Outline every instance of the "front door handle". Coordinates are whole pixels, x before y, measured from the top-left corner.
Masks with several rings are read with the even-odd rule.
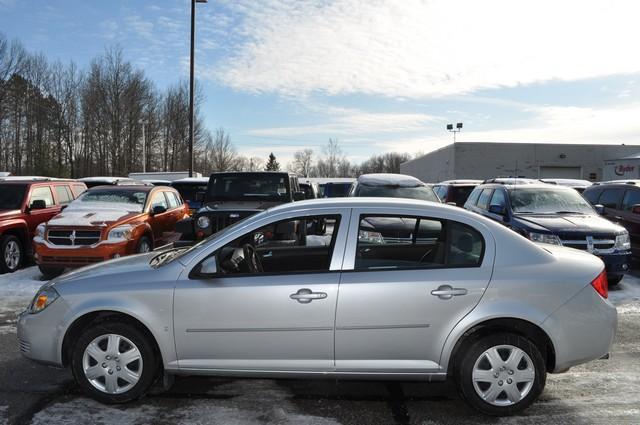
[[[309,303],[313,300],[318,299],[323,299],[327,298],[327,294],[323,292],[313,292],[307,288],[302,288],[295,293],[290,295],[290,299],[296,300],[300,303]]]
[[[454,296],[466,295],[468,291],[464,288],[454,288],[449,285],[441,285],[435,290],[431,291],[431,295],[436,296],[444,300],[450,299]]]

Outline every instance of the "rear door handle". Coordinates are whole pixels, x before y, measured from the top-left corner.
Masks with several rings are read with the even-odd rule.
[[[327,294],[323,292],[313,292],[307,288],[302,288],[295,293],[290,295],[290,299],[296,300],[300,303],[309,303],[313,300],[318,299],[323,299],[327,298]]]
[[[436,290],[432,290],[430,295],[436,296],[444,300],[450,299],[454,296],[459,296],[466,295],[468,291],[464,288],[454,288],[449,285],[440,285]]]
[[[273,256],[273,252],[272,251],[268,251],[268,252],[263,253],[262,257],[264,258],[268,258]]]

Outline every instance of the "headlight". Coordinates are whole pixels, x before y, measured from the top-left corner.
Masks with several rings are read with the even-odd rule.
[[[38,313],[43,310],[56,300],[59,296],[56,290],[51,286],[43,286],[38,292],[34,298],[28,310],[30,314],[34,314]]]
[[[529,239],[535,242],[545,243],[549,244],[562,245],[561,241],[557,235],[540,233],[530,232],[529,235]]]
[[[628,250],[631,248],[629,234],[630,233],[626,232],[616,236],[614,248],[617,250]]]
[[[43,222],[36,227],[35,234],[36,237],[44,238],[46,226]]]
[[[358,238],[359,242],[362,242],[372,244],[384,244],[384,240],[382,234],[378,232],[375,232],[360,230]]]
[[[211,222],[211,221],[208,216],[203,216],[205,215],[198,217],[197,222],[198,227],[203,228],[207,228],[210,226]]]
[[[132,232],[132,226],[128,225],[125,225],[116,227],[109,231],[107,240],[111,242],[120,242],[132,239],[131,238]]]

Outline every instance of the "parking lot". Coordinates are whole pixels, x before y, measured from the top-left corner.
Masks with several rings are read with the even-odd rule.
[[[0,278],[0,424],[209,424],[300,424],[427,424],[502,423],[507,424],[638,423],[640,413],[640,274],[626,276],[622,283],[610,292],[610,299],[618,306],[619,321],[617,338],[610,359],[591,362],[560,375],[549,375],[546,388],[539,401],[520,416],[498,419],[479,415],[460,400],[450,383],[429,384],[417,382],[271,380],[257,379],[178,378],[173,388],[167,393],[151,395],[135,403],[117,406],[102,405],[81,395],[69,372],[35,364],[21,357],[17,346],[15,326],[16,315],[29,301],[32,294],[41,283],[37,268],[31,267]]]

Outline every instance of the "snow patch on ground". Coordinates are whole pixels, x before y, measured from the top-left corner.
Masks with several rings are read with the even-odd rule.
[[[38,289],[45,283],[42,279],[42,275],[37,267],[33,266],[12,273],[0,274],[0,315],[10,314],[18,311],[22,311],[30,303]]]
[[[0,406],[0,425],[6,425],[8,424],[8,420],[7,416],[8,406]]]

